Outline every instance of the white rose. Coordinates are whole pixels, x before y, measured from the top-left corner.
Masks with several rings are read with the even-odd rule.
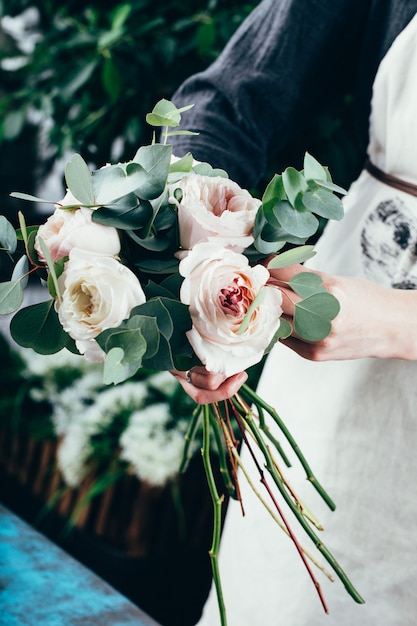
[[[196,245],[184,260],[180,262],[179,270],[184,279],[179,297],[183,303],[188,304],[193,325],[187,336],[196,354],[209,371],[223,373],[229,376],[242,371],[261,360],[280,324],[282,293],[276,287],[265,287],[264,297],[252,313],[246,329],[239,335],[239,329],[250,306],[269,279],[269,271],[262,265],[250,266],[246,256],[211,243],[202,243]]]
[[[78,350],[90,360],[104,360],[104,353],[94,339],[99,333],[109,328],[118,327],[122,321],[128,317],[132,308],[145,302],[146,298],[138,279],[129,269],[114,258],[101,255],[96,255],[74,248],[70,253],[63,273],[58,280],[62,296],[62,302],[55,301],[59,319],[65,331],[75,340]]]
[[[261,201],[252,197],[249,192],[227,178],[205,176],[192,173],[186,175],[179,181],[169,187],[170,201],[178,206],[178,215],[180,242],[181,248],[186,251],[192,249],[197,243],[202,242],[216,241],[225,247],[241,252],[253,242],[253,228],[255,217]],[[182,198],[179,202],[175,199],[174,191],[181,188]],[[180,252],[178,256],[185,255]]]
[[[59,208],[80,204],[78,200],[68,191],[63,200],[57,204],[55,211],[38,230],[35,242],[35,248],[41,260],[45,260],[39,241],[39,237],[43,239],[54,262],[61,258],[68,256],[70,251],[75,247],[92,252],[109,256],[117,256],[120,251],[120,241],[118,233],[115,228],[95,223],[92,220],[93,210],[83,207],[76,209],[65,209]]]

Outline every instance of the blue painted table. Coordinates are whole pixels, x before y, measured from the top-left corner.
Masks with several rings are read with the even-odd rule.
[[[41,534],[0,504],[0,626],[158,626],[156,622],[146,615],[135,605]]]

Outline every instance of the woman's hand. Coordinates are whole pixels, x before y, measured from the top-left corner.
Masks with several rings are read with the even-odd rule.
[[[316,271],[321,276],[324,285],[340,302],[340,312],[332,322],[332,329],[328,337],[318,342],[310,343],[298,337],[295,332],[289,337],[280,341],[305,358],[316,361],[357,359],[365,357],[417,359],[417,291],[387,288],[362,278],[335,276]],[[288,268],[270,271],[272,282],[282,289],[284,318],[292,324],[294,312],[294,303],[301,299],[286,284],[296,273],[310,271],[300,265],[296,265]]]
[[[247,372],[242,372],[227,378],[222,374],[209,372],[202,366],[196,366],[187,372],[176,370],[170,371],[173,375],[180,383],[188,395],[198,404],[207,404],[224,400],[233,396],[247,379]]]

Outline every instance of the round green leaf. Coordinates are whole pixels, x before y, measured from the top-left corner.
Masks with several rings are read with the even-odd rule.
[[[333,296],[326,292],[321,292],[308,297],[295,305],[294,322],[294,328],[298,335],[304,339],[312,342],[319,341],[328,336],[331,330],[331,321],[338,314],[340,307],[338,300]]]
[[[340,220],[344,215],[343,205],[340,199],[329,191],[323,188],[319,188],[315,191],[307,191],[303,197],[303,203],[312,213],[328,219]]]
[[[21,306],[23,299],[23,289],[20,280],[14,280],[6,282],[0,284],[0,314],[4,315],[9,314],[17,310]]]
[[[327,292],[327,290],[323,284],[322,279],[319,275],[314,272],[302,272],[295,275],[289,282],[290,287],[292,288],[294,292],[301,296],[302,298],[306,298],[316,293],[323,292]]]
[[[12,338],[21,346],[34,349],[38,354],[52,354],[58,352],[66,346],[68,340],[68,336],[64,331],[60,323],[54,307],[54,301],[51,300],[23,308],[16,313],[11,322],[10,327]]]
[[[306,238],[311,236],[316,232],[319,225],[317,218],[308,211],[302,212],[296,210],[287,202],[283,201],[278,203],[274,209],[274,212],[282,227],[290,234],[302,238]]]

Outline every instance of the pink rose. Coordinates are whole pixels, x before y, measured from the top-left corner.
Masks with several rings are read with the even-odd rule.
[[[209,371],[223,373],[229,376],[241,371],[260,361],[280,325],[282,294],[277,288],[265,286],[269,278],[269,271],[262,265],[250,266],[247,257],[213,243],[202,243],[194,246],[188,255],[180,263],[179,271],[184,278],[180,294],[181,301],[189,306],[193,325],[187,336],[196,354]],[[250,314],[247,326],[242,332],[241,326],[246,314],[263,287],[263,299],[259,298],[259,303]]]
[[[71,250],[76,247],[80,249],[109,256],[117,256],[120,251],[120,240],[117,230],[112,227],[94,223],[92,219],[93,210],[85,207],[74,209],[64,209],[59,207],[72,206],[81,203],[68,191],[63,200],[57,204],[55,211],[38,230],[35,242],[35,248],[41,260],[45,260],[39,241],[39,237],[43,239],[54,262],[68,255]]]
[[[104,360],[105,355],[94,338],[104,330],[118,327],[124,319],[128,318],[132,308],[145,302],[146,298],[138,279],[129,269],[114,258],[94,254],[75,248],[69,253],[69,259],[62,274],[59,279],[62,301],[55,300],[55,304],[59,319],[65,331],[75,340],[78,349],[88,360],[99,361]]]
[[[236,251],[241,252],[253,242],[253,227],[256,214],[261,201],[252,197],[248,191],[239,187],[237,183],[226,178],[205,176],[191,173],[181,178],[177,183],[170,185],[169,190],[171,202],[177,205],[181,248],[185,251],[192,249],[197,243],[202,242],[216,241],[220,244]],[[179,201],[175,198],[181,190],[182,197]],[[178,256],[183,256],[187,253],[179,251]]]

